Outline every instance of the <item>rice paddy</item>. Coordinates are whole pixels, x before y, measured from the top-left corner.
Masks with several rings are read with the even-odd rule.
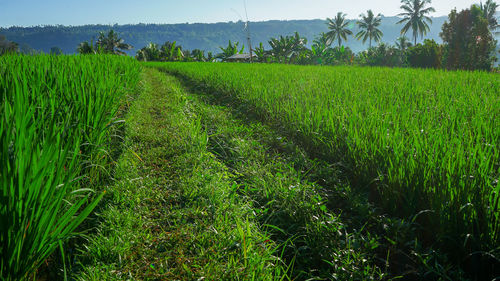
[[[0,275],[3,280],[21,280],[28,277],[57,249],[62,248],[63,243],[73,236],[76,229],[91,212],[103,194],[103,190],[97,190],[92,185],[105,173],[110,161],[107,155],[111,137],[110,128],[119,121],[114,119],[120,105],[119,101],[127,92],[131,92],[138,81],[139,65],[131,59],[108,56],[89,57],[77,56],[1,56],[0,61],[0,162],[1,189],[0,200]]]
[[[44,279],[97,280],[280,280],[391,280],[398,277],[409,280],[476,280],[498,276],[500,246],[500,78],[496,73],[387,68],[302,66],[271,64],[193,63],[139,63],[129,58],[113,56],[40,56],[0,56],[0,276],[2,280],[31,280]],[[56,274],[39,273],[40,268],[55,267]],[[68,249],[68,241],[75,237],[81,238]]]
[[[500,187],[498,183],[500,168],[500,80],[498,74],[479,72],[452,72],[433,70],[348,67],[318,67],[279,65],[151,63],[150,65],[187,78],[193,83],[217,95],[229,95],[253,107],[266,120],[278,123],[298,138],[309,151],[330,162],[342,166],[353,187],[368,189],[374,202],[392,215],[411,220],[417,220],[427,229],[421,238],[424,243],[446,247],[457,257],[463,257],[475,251],[497,251],[500,244]]]

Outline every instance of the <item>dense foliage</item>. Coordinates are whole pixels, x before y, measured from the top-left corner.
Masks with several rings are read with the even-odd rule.
[[[454,9],[449,16],[449,22],[444,23],[441,35],[446,44],[440,45],[435,40],[425,39],[422,43],[416,44],[418,35],[423,36],[429,31],[432,20],[427,15],[435,10],[427,5],[431,4],[431,0],[402,0],[402,6],[404,19],[397,23],[405,23],[401,30],[403,35],[412,29],[415,46],[413,46],[405,36],[398,37],[393,45],[380,42],[383,34],[379,27],[382,21],[382,15],[375,16],[372,11],[368,10],[367,15],[360,15],[361,19],[357,23],[360,31],[354,36],[364,43],[369,39],[369,48],[356,54],[348,47],[342,46],[342,42],[347,42],[348,37],[353,35],[351,28],[352,23],[346,19],[346,15],[340,12],[332,19],[328,18],[326,24],[329,31],[320,33],[309,48],[307,44],[307,38],[300,35],[297,31],[291,36],[281,36],[267,40],[270,48],[266,50],[263,43],[259,43],[258,47],[254,48],[255,61],[262,63],[272,63],[334,65],[356,65],[402,67],[435,68],[480,70],[491,70],[497,59],[495,55],[496,42],[493,38],[492,31],[496,30],[496,19],[491,17],[491,11],[496,9],[497,5],[490,0],[484,5],[472,5],[470,9],[462,11],[458,16]],[[177,50],[177,56],[167,55],[157,50],[157,45],[152,43],[137,53],[137,59],[147,61],[214,61],[211,55],[206,59],[203,51],[197,50],[194,55],[188,51]],[[237,42],[233,44],[230,40],[227,47],[220,47],[221,52],[215,56],[216,60],[227,61],[230,56],[243,53],[244,47],[240,49]],[[375,47],[371,47],[372,40],[381,44]],[[246,55],[247,59],[239,60],[250,62],[250,56]],[[332,49],[333,44],[339,45]]]
[[[1,56],[0,61],[0,250],[0,275],[2,280],[25,280],[58,248],[73,235],[75,230],[97,204],[99,198],[91,188],[106,171],[109,162],[107,148],[110,142],[110,133],[121,98],[134,87],[138,79],[139,65],[131,59],[106,56]]]
[[[182,46],[177,44],[177,42],[171,42],[167,41],[160,47],[156,43],[151,43],[137,52],[136,59],[140,61],[196,61],[201,62],[208,61],[212,61],[215,59],[210,51],[206,56],[204,51],[197,49],[191,51],[187,50],[183,50]],[[234,47],[229,41],[229,47],[220,49],[224,52],[217,57],[222,59],[230,56],[238,52],[237,49],[238,42]]]
[[[0,55],[2,55],[12,53],[17,53],[19,48],[17,43],[7,40],[5,36],[1,35],[0,36]]]
[[[433,40],[426,39],[423,44],[418,44],[415,46],[409,48],[406,55],[408,64],[412,67],[425,68],[441,68],[442,47]]]
[[[448,69],[467,69],[471,70],[475,69],[490,70],[493,63],[496,59],[494,55],[496,44],[492,34],[489,29],[489,23],[478,6],[473,5],[470,9],[464,10],[458,13],[454,9],[449,15],[448,21],[443,26],[441,36],[444,42],[444,57],[445,64]]]

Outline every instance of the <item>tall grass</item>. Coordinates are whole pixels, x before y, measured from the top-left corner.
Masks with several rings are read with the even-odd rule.
[[[119,99],[137,83],[139,66],[130,59],[110,56],[2,56],[0,60],[0,162],[0,275],[2,280],[22,280],[28,278],[46,258],[66,241],[97,204],[103,193],[99,194],[88,188],[89,175],[96,176],[97,160],[105,155],[103,147],[109,140],[109,129],[119,105]]]
[[[344,167],[354,186],[370,190],[373,198],[384,210],[423,225],[421,237],[424,243],[447,248],[454,256],[463,258],[477,251],[498,251],[500,243],[499,177],[500,171],[500,77],[496,74],[477,72],[449,72],[437,70],[393,69],[386,68],[329,67],[274,65],[152,63],[151,65],[183,76],[217,94],[231,95],[255,108],[263,117],[280,123],[301,140],[309,149]]]

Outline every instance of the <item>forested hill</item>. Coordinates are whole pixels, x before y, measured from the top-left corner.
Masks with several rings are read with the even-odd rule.
[[[21,27],[0,28],[0,34],[4,35],[11,41],[19,43],[22,49],[28,45],[36,50],[47,52],[53,47],[60,47],[64,53],[74,53],[78,44],[84,41],[95,40],[99,31],[116,30],[125,42],[133,45],[134,49],[129,52],[132,56],[138,50],[151,42],[161,44],[167,41],[176,41],[186,49],[200,49],[216,53],[219,52],[219,46],[227,46],[228,40],[240,42],[246,46],[246,34],[244,30],[244,23],[238,22],[206,24],[199,23],[191,24],[151,24],[63,26]],[[308,46],[319,33],[328,31],[326,20],[302,20],[251,22],[250,26],[252,37],[252,44],[256,46],[262,41],[267,48],[269,39],[281,35],[290,35],[297,31],[302,36],[308,38]],[[401,26],[395,23],[400,19],[396,17],[384,17],[380,28],[384,34],[383,41],[393,44],[400,35]],[[430,31],[426,37],[441,42],[439,34],[446,17],[433,18],[433,24]],[[368,42],[364,45],[352,37],[349,37],[347,45],[357,52],[367,48]],[[351,21],[351,28],[355,34],[357,30],[355,21]],[[406,36],[411,37],[411,33]]]

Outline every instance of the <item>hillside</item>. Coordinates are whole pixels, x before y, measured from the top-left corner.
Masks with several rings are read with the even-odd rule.
[[[132,55],[141,48],[151,42],[162,44],[166,41],[176,41],[186,49],[200,49],[217,53],[220,46],[227,46],[228,40],[237,41],[246,44],[246,36],[244,30],[244,24],[239,22],[206,24],[201,23],[187,24],[145,24],[123,25],[96,25],[74,26],[48,26],[0,28],[0,34],[4,35],[10,40],[18,43],[22,46],[27,44],[34,49],[49,52],[51,47],[58,47],[68,54],[74,53],[78,44],[83,41],[95,40],[99,31],[106,31],[112,28],[128,43],[132,44],[135,48],[128,53]],[[272,37],[291,34],[296,31],[308,39],[310,45],[319,33],[328,31],[324,20],[303,20],[250,22],[253,46],[262,41],[267,47],[267,41]],[[396,17],[384,17],[382,22],[381,29],[384,33],[383,42],[393,43],[400,34],[401,26],[395,23],[400,19]],[[433,24],[427,37],[440,42],[439,33],[446,17],[433,18]],[[347,45],[356,52],[363,50],[368,46],[350,37]],[[356,33],[357,29],[353,20],[351,29]]]

